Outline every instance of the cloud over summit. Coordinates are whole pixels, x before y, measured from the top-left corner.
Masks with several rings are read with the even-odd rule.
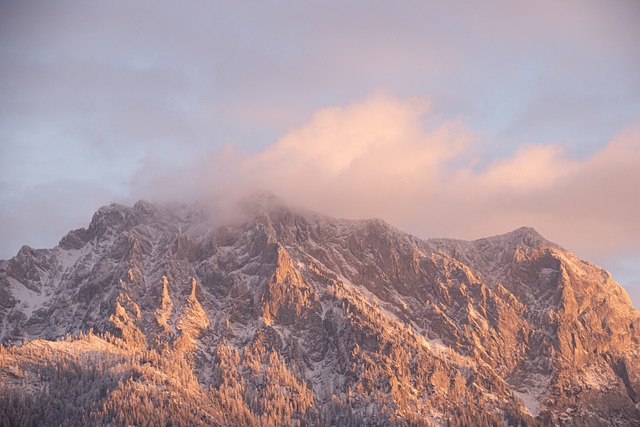
[[[302,124],[293,127],[273,143],[258,151],[239,151],[231,144],[169,176],[161,170],[138,191],[169,199],[183,193],[194,197],[239,194],[255,190],[272,191],[287,201],[336,216],[358,218],[377,216],[422,237],[445,236],[473,238],[502,233],[524,225],[533,226],[550,239],[560,243],[582,256],[598,259],[611,252],[625,253],[635,247],[640,231],[640,203],[634,195],[640,174],[640,126],[629,128],[591,155],[583,158],[572,157],[563,145],[530,143],[498,159],[485,154],[491,141],[473,129],[465,118],[447,119],[428,98],[420,97],[400,97],[377,91],[367,98],[347,105],[321,108]]]

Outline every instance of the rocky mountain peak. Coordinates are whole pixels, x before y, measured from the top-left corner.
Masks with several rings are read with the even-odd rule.
[[[531,227],[521,227],[502,236],[509,244],[517,247],[521,247],[533,249],[538,249],[544,246],[545,247],[556,246],[556,245],[544,238],[538,231]]]
[[[100,208],[94,215],[88,228],[89,234],[93,236],[98,237],[105,233],[109,229],[113,228],[120,229],[127,224],[131,217],[131,208],[121,204],[115,203]]]
[[[133,212],[141,216],[149,217],[153,217],[153,216],[157,209],[152,203],[146,200],[142,199],[138,201],[133,205]]]
[[[263,215],[275,219],[281,218],[287,212],[291,211],[291,207],[282,200],[270,192],[256,192],[238,201],[235,209],[239,214],[243,214],[248,217],[254,217],[259,215]]]

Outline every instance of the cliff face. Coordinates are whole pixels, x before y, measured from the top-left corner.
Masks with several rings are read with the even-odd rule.
[[[338,220],[291,209],[268,195],[245,202],[243,220],[217,226],[206,210],[189,207],[159,208],[141,200],[132,207],[113,205],[99,209],[88,228],[72,231],[52,250],[21,249],[14,259],[0,262],[0,339],[7,345],[0,355],[1,415],[10,419],[45,416],[44,403],[66,402],[62,409],[48,416],[66,419],[137,423],[141,420],[192,424],[431,425],[638,425],[640,421],[640,317],[624,292],[603,269],[581,260],[526,227],[504,235],[470,242],[443,239],[419,240],[379,220],[354,221]],[[127,392],[139,397],[141,403],[118,406]],[[61,387],[62,379],[78,386]]]

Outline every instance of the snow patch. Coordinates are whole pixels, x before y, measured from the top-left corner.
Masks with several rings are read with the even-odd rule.
[[[14,298],[19,301],[18,306],[28,319],[36,309],[41,307],[49,299],[45,292],[35,292],[29,289],[20,282],[9,276],[6,276],[10,284],[10,289]]]
[[[541,408],[541,404],[532,394],[523,392],[513,391],[514,395],[521,399],[522,402],[527,411],[531,416],[536,417],[540,412]]]
[[[533,374],[526,379],[520,386],[513,390],[513,393],[522,400],[523,404],[529,413],[534,417],[540,413],[541,409],[541,403],[546,397],[549,391],[550,377],[540,374]]]

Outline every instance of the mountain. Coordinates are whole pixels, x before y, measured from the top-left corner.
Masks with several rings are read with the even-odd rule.
[[[505,425],[640,426],[640,313],[633,308],[625,292],[604,269],[580,259],[528,228],[470,242],[448,239],[423,240],[403,232],[380,220],[341,220],[291,208],[271,195],[263,194],[244,200],[224,222],[206,206],[156,206],[141,200],[132,207],[115,204],[98,209],[88,227],[69,232],[53,250],[23,247],[13,259],[0,262],[0,421],[4,425],[360,425],[495,426]]]

